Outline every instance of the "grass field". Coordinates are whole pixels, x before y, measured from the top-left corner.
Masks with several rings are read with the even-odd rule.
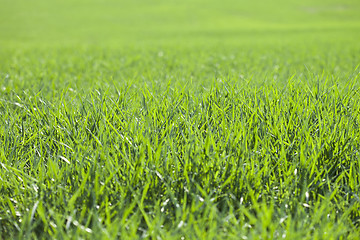
[[[360,40],[360,2],[347,0],[286,1],[184,0],[117,1],[113,0],[58,0],[50,1],[0,0],[0,239],[357,239],[360,234]]]

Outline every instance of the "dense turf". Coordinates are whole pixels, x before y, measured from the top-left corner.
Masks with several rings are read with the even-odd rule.
[[[360,36],[360,5],[355,1],[330,1],[304,2],[278,1],[274,4],[227,1],[154,1],[150,2],[80,1],[17,1],[1,0],[0,19],[0,190],[0,239],[16,238],[49,239],[134,239],[139,238],[170,239],[356,239],[360,234],[360,136],[359,132],[360,116],[360,45],[357,40]]]

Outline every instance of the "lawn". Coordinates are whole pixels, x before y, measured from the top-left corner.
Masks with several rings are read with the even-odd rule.
[[[50,1],[0,0],[0,239],[358,239],[360,230],[360,2],[353,0],[282,1],[148,0],[121,1],[109,0],[58,0]]]

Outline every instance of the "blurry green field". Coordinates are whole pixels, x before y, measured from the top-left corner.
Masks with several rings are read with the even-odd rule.
[[[73,1],[67,0],[63,1],[57,0],[51,2],[38,0],[33,1],[9,0],[2,0],[0,14],[0,42],[2,47],[11,46],[28,45],[36,47],[52,45],[60,46],[77,44],[82,45],[86,44],[117,47],[145,44],[146,45],[179,45],[186,46],[215,44],[224,45],[231,44],[237,47],[244,43],[251,43],[264,44],[268,42],[275,43],[287,43],[300,44],[312,42],[322,43],[324,42],[357,41],[359,37],[359,18],[360,5],[357,0],[343,1],[336,0],[324,1],[238,1],[229,0],[219,1],[191,0],[179,1],[175,0],[169,1],[156,0],[148,1],[134,0],[136,1],[92,0],[88,1],[80,0]]]
[[[360,97],[359,93],[360,57],[360,1],[254,1],[156,0],[148,1],[78,0],[50,1],[0,0],[0,239],[283,239],[356,239],[360,234],[360,131]]]

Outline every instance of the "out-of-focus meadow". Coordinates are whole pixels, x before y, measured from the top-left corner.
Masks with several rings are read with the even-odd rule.
[[[58,0],[50,1],[36,0],[32,1],[10,0],[1,0],[0,17],[0,42],[2,47],[29,45],[40,47],[44,46],[85,45],[98,45],[112,47],[132,46],[141,44],[150,45],[187,45],[228,44],[235,45],[246,44],[289,43],[302,44],[306,42],[341,42],[356,41],[360,35],[360,2],[353,0],[338,1],[333,0],[301,1],[264,1],[225,0],[221,1],[207,0],[173,0],[169,1],[157,0],[145,1],[141,0],[127,1],[103,0]]]

